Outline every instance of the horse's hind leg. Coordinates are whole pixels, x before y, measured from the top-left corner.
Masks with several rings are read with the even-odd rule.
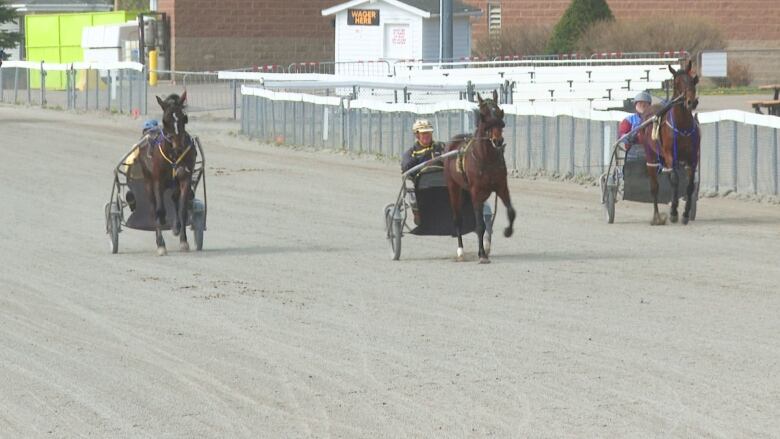
[[[664,225],[666,222],[666,216],[659,213],[658,204],[658,200],[659,184],[658,179],[657,168],[653,166],[647,166],[648,174],[650,181],[650,186],[652,197],[653,195],[654,213],[653,218],[650,225]]]
[[[686,168],[688,179],[688,184],[686,188],[686,201],[683,214],[682,224],[687,225],[689,221],[689,217],[692,204],[692,199],[693,193],[695,186],[694,178],[696,169],[691,166],[687,166]]]
[[[458,247],[456,253],[456,261],[460,262],[464,260],[464,255],[462,237],[462,220],[461,211],[462,207],[461,202],[461,188],[454,183],[448,182],[449,198],[453,216],[453,221],[458,241]]]
[[[669,179],[672,186],[672,196],[670,212],[670,219],[672,223],[677,223],[679,214],[678,216],[679,195],[678,190],[679,178],[678,169],[674,167],[669,174]]]
[[[162,227],[165,221],[166,214],[164,204],[163,193],[159,179],[158,179],[153,182],[153,199],[155,207],[156,225],[155,229],[156,235],[157,252],[159,256],[163,256],[167,254],[167,252],[162,234]]]
[[[516,217],[516,213],[511,203],[511,201],[506,180],[504,180],[503,184],[501,184],[497,193],[498,196],[502,201],[507,211],[509,225],[505,228],[504,233],[504,237],[511,237],[513,233],[513,223]]]

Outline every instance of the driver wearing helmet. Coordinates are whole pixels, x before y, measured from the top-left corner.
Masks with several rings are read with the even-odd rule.
[[[412,129],[416,139],[415,144],[402,154],[401,171],[405,172],[417,165],[433,158],[441,154],[445,148],[442,142],[433,142],[433,133],[434,129],[429,121],[425,119],[419,119],[414,122]]]
[[[417,165],[434,158],[442,154],[444,150],[444,144],[441,142],[433,142],[433,133],[434,129],[429,121],[425,119],[419,119],[414,122],[412,129],[416,139],[415,144],[402,155],[401,171],[405,172]],[[415,225],[420,225],[420,217],[416,201],[416,196],[414,192],[410,190],[409,195]]]
[[[638,127],[643,121],[642,115],[649,109],[652,103],[652,98],[649,93],[643,91],[636,95],[634,99],[634,107],[636,112],[628,116],[620,123],[618,133],[618,138],[620,138]],[[632,145],[641,143],[638,132],[636,132],[622,141],[621,140],[620,146],[628,152]]]
[[[145,135],[159,128],[159,123],[157,120],[153,119],[149,119],[144,122],[143,126],[142,135]]]

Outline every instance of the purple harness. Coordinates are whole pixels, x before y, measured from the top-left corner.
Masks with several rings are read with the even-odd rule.
[[[674,121],[673,111],[669,110],[666,123],[673,131],[673,162],[671,165],[672,168],[676,167],[678,163],[678,140],[679,136],[688,137],[692,137],[692,145],[694,149],[694,156],[692,160],[691,167],[696,169],[700,146],[699,127],[698,123],[694,118],[694,124],[691,128],[684,130],[677,128]],[[662,155],[661,154],[661,143],[660,139],[656,141],[656,150],[658,163],[664,164]],[[659,173],[663,170],[659,167],[658,171]]]

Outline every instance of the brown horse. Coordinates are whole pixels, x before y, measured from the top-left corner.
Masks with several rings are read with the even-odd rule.
[[[669,110],[659,114],[658,141],[652,139],[652,126],[644,128],[643,136],[646,150],[647,166],[651,192],[654,200],[654,213],[651,225],[664,225],[667,217],[658,212],[659,173],[668,173],[673,192],[669,219],[674,223],[678,222],[678,206],[679,200],[678,187],[678,169],[684,169],[687,175],[686,200],[682,223],[687,225],[690,216],[691,200],[695,186],[694,180],[700,154],[700,132],[697,120],[692,113],[698,104],[696,93],[697,76],[691,74],[692,63],[688,61],[685,69],[677,70],[668,65],[668,67],[673,76],[675,101]],[[644,116],[650,117],[655,110],[651,108]]]
[[[191,179],[196,157],[196,152],[191,139],[184,129],[188,119],[184,111],[186,99],[186,91],[181,96],[172,93],[164,100],[157,96],[157,101],[163,111],[162,128],[151,134],[145,151],[139,155],[146,191],[150,201],[155,206],[157,254],[161,256],[168,253],[162,235],[162,229],[166,222],[167,216],[165,208],[164,193],[167,188],[173,188],[173,199],[176,212],[175,220],[171,227],[172,233],[180,238],[180,250],[189,251],[186,233],[188,214],[187,206],[192,197],[191,188]]]
[[[447,159],[444,164],[450,202],[453,213],[454,225],[458,239],[457,260],[463,261],[463,245],[461,229],[462,219],[462,198],[464,189],[471,198],[475,216],[480,263],[489,263],[489,248],[485,246],[484,237],[486,226],[483,213],[484,203],[494,191],[501,199],[507,210],[509,225],[504,231],[506,238],[513,234],[513,224],[516,214],[511,202],[507,184],[507,170],[504,158],[504,141],[502,132],[505,125],[503,120],[504,112],[499,108],[497,92],[493,90],[493,99],[484,99],[477,93],[479,105],[479,122],[474,136],[458,135],[448,144],[447,151],[459,150],[457,157]]]

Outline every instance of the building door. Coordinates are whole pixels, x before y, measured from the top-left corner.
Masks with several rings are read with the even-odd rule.
[[[413,58],[412,46],[410,41],[409,24],[385,24],[384,29],[384,57],[388,59],[409,59]]]

